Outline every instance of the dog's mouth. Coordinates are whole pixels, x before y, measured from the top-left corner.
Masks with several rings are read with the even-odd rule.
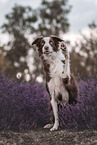
[[[44,54],[51,54],[53,52],[48,51],[45,51]]]

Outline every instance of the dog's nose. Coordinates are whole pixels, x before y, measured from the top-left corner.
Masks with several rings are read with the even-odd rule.
[[[48,50],[50,48],[47,46],[46,45],[45,50]]]

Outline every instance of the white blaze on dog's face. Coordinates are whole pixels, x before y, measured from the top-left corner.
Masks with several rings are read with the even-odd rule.
[[[52,39],[53,38],[48,37],[44,37],[42,41],[43,45],[42,52],[43,50],[43,54],[49,54],[53,52],[53,43],[54,43]]]

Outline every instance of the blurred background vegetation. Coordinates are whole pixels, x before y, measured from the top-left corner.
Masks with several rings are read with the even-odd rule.
[[[35,48],[32,48],[31,43],[30,45],[29,39],[32,39],[32,42],[36,37],[43,36],[47,36],[54,35],[59,36],[62,34],[64,34],[69,31],[70,24],[69,23],[68,18],[68,14],[71,12],[72,6],[68,5],[68,1],[66,0],[51,0],[53,1],[46,0],[42,0],[41,3],[40,7],[33,9],[29,6],[24,7],[24,6],[16,4],[9,13],[4,17],[6,17],[6,21],[1,27],[3,33],[7,33],[8,34],[10,39],[8,43],[1,46],[0,47],[0,71],[1,73],[2,69],[5,74],[5,75],[9,75],[9,73],[12,78],[17,78],[21,80],[30,81],[36,81],[40,80],[41,81],[45,80],[43,73],[43,70],[42,65],[36,52]],[[69,46],[71,49],[70,53],[71,57],[71,72],[77,77],[79,77],[83,79],[87,78],[89,74],[93,75],[97,74],[97,26],[94,22],[90,22],[89,26],[88,26],[90,30],[90,35],[88,36],[84,34],[81,34],[82,38],[81,40],[77,41],[73,47],[70,43],[71,42],[67,42]]]

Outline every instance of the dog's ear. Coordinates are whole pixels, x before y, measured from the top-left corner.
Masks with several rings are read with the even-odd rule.
[[[62,42],[63,40],[56,36],[52,35],[50,36],[53,40],[57,41]]]
[[[37,45],[38,41],[44,37],[42,36],[36,39],[32,42],[32,45]]]

